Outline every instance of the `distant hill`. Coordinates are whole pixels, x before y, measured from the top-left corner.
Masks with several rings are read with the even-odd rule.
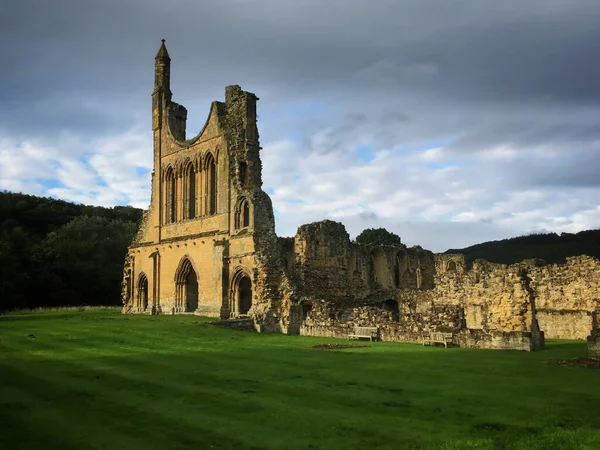
[[[469,262],[479,259],[484,259],[490,262],[509,264],[517,263],[525,259],[537,258],[542,259],[549,263],[564,263],[568,256],[589,255],[600,259],[600,230],[587,230],[575,234],[567,233],[560,233],[534,234],[513,238],[495,241],[485,242],[461,249],[449,249],[444,253],[459,253],[464,254]]]

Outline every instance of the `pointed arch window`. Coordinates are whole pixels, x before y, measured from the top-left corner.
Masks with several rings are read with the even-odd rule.
[[[249,227],[250,223],[250,211],[248,201],[246,200],[242,206],[242,212],[241,210],[242,216],[242,226],[245,227]]]
[[[169,168],[166,173],[165,180],[165,223],[171,223],[175,222],[177,209],[176,202],[176,178],[173,169]]]
[[[216,214],[217,210],[217,176],[216,163],[214,158],[212,154],[209,154],[206,159],[205,167],[206,169],[207,200],[207,211],[208,215]]]
[[[196,217],[196,172],[193,164],[189,163],[186,167],[185,174],[185,199],[184,206],[185,204],[184,217],[190,219]]]
[[[235,221],[235,228],[238,229],[250,227],[250,203],[246,198],[242,197],[239,201],[235,211],[234,219]]]

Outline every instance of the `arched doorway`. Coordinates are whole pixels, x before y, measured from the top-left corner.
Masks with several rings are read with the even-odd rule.
[[[238,308],[239,314],[246,315],[250,309],[252,305],[252,286],[250,278],[245,275],[239,280],[238,293]]]
[[[194,312],[198,307],[198,280],[197,275],[189,258],[186,255],[181,261],[175,275],[175,312]]]
[[[145,310],[148,306],[148,281],[146,275],[142,273],[139,278],[138,283],[137,298],[138,302],[138,306],[141,310]]]
[[[192,269],[186,278],[185,287],[185,299],[184,303],[186,312],[194,312],[198,307],[198,286],[197,277],[195,271]]]
[[[252,283],[249,270],[240,267],[232,278],[230,294],[230,314],[235,317],[236,316],[247,315],[252,307],[253,300]]]

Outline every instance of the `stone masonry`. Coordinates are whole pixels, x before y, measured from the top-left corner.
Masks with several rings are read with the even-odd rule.
[[[152,99],[152,127],[154,138],[154,164],[151,203],[125,261],[123,285],[123,312],[145,314],[196,314],[228,320],[250,320],[257,331],[322,336],[345,337],[354,326],[378,326],[382,340],[419,342],[423,334],[433,331],[453,332],[459,346],[529,350],[543,349],[544,338],[586,339],[593,327],[595,310],[600,309],[600,261],[586,256],[571,258],[563,265],[546,265],[543,261],[531,260],[512,265],[494,264],[480,260],[468,265],[462,255],[436,255],[418,246],[364,246],[351,241],[343,225],[329,220],[300,226],[295,237],[276,237],[272,201],[262,189],[260,150],[256,116],[257,96],[236,86],[225,87],[225,102],[213,102],[206,123],[197,136],[186,138],[187,109],[171,100],[170,81],[170,58],[163,42],[155,59],[155,83]]]

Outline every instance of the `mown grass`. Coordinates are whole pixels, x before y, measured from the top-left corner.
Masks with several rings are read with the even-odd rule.
[[[0,449],[169,449],[206,448],[235,449],[258,448],[281,449],[407,449],[411,448],[454,449],[570,449],[600,449],[600,370],[549,365],[545,361],[586,355],[584,342],[551,341],[546,351],[533,353],[433,348],[397,343],[366,343],[366,347],[341,350],[319,350],[310,348],[316,344],[337,342],[332,339],[239,332],[217,327],[193,316],[122,316],[117,309],[45,312],[0,316]]]

